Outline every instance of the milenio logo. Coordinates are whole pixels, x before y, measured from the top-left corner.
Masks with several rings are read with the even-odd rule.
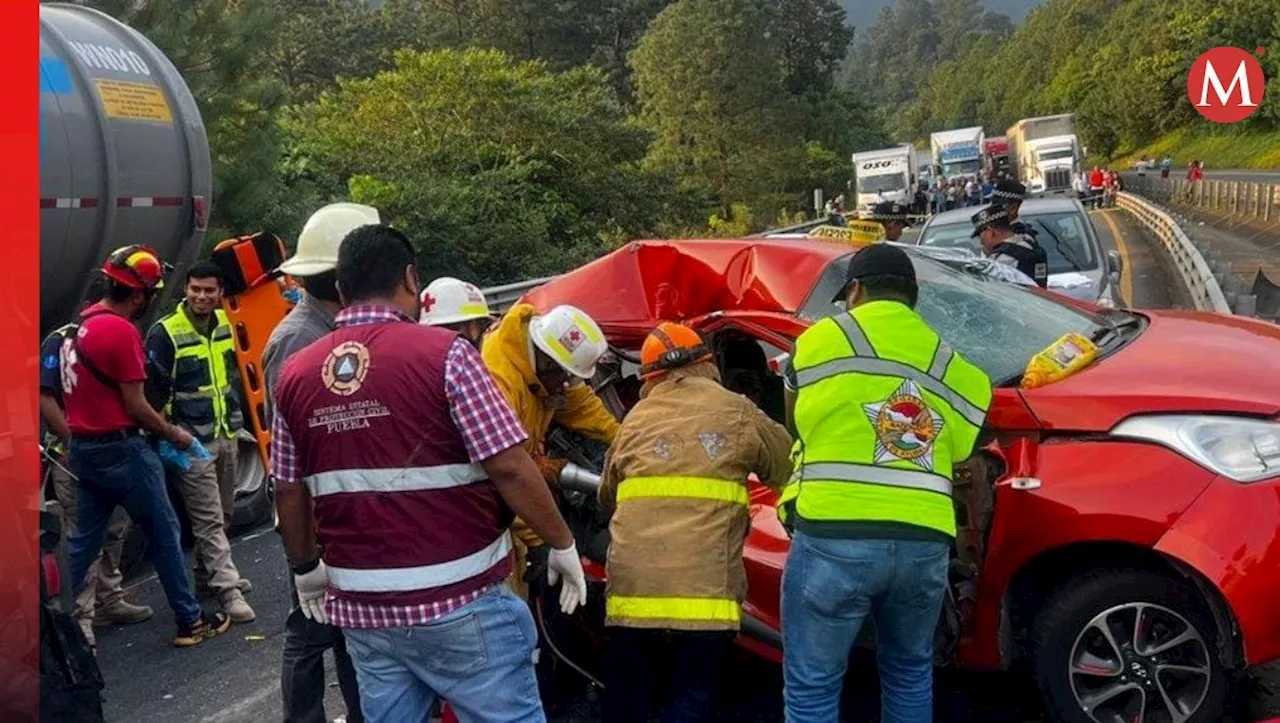
[[[1243,120],[1256,111],[1262,100],[1265,88],[1265,79],[1261,65],[1254,56],[1240,48],[1224,46],[1211,49],[1198,57],[1191,66],[1187,81],[1187,94],[1195,110],[1209,120],[1218,123],[1233,123]],[[1262,55],[1265,49],[1258,47],[1255,54]]]

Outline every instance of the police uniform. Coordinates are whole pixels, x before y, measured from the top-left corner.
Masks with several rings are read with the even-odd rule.
[[[1033,280],[1042,288],[1047,288],[1048,268],[1047,253],[1032,236],[1014,231],[1013,236],[1001,242],[988,252],[988,256],[997,262],[1013,266]],[[971,237],[976,238],[985,229],[990,226],[1002,226],[1011,228],[1006,211],[1003,206],[990,205],[985,207],[970,218],[975,228]]]
[[[1024,185],[1014,179],[999,179],[991,195],[991,203],[1000,205],[1007,208],[1007,204],[1014,203],[1020,203],[1025,200],[1026,190]],[[1027,235],[1033,239],[1038,239],[1038,231],[1033,227],[1021,222],[1015,214],[1010,221],[1010,225],[1015,234]]]
[[[876,203],[871,212],[864,215],[864,219],[878,222],[882,224],[891,221],[900,222],[905,229],[912,226],[908,220],[908,209],[897,202],[886,202]]]

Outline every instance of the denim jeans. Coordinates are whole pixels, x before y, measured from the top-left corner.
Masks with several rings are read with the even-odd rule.
[[[191,625],[201,616],[201,609],[194,593],[194,584],[181,546],[179,521],[167,495],[163,465],[146,438],[136,435],[111,439],[84,440],[73,436],[69,448],[69,467],[79,479],[77,499],[77,529],[67,538],[73,590],[77,594],[83,588],[90,565],[99,557],[110,520],[117,507],[122,507],[147,536],[149,552],[159,579],[179,626]]]
[[[782,609],[784,656],[784,702],[786,723],[827,723],[838,720],[839,701],[850,652],[867,617],[874,621],[877,659],[881,683],[882,723],[929,723],[932,719],[932,692],[934,637],[947,584],[949,545],[943,542],[827,539],[797,534],[793,538],[783,575]]]
[[[424,720],[438,696],[446,699],[462,723],[545,723],[532,657],[538,634],[528,606],[503,583],[459,609],[427,625],[395,628],[343,630],[349,652],[355,665],[363,714],[367,723],[417,723]]]

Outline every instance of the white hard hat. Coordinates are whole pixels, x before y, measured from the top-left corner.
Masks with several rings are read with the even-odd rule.
[[[420,319],[423,324],[435,326],[461,322],[469,320],[491,318],[491,314],[485,298],[481,290],[473,284],[451,277],[440,277],[431,282],[421,294],[422,309]]]
[[[529,334],[535,346],[554,360],[569,373],[584,380],[594,376],[597,362],[609,349],[602,331],[591,318],[578,308],[567,305],[560,305],[550,310],[547,314],[533,317],[529,323]]]
[[[280,270],[286,274],[305,277],[320,274],[336,268],[339,245],[349,232],[361,226],[381,223],[377,209],[366,205],[344,202],[325,205],[310,216],[299,235],[295,255],[280,265]]]

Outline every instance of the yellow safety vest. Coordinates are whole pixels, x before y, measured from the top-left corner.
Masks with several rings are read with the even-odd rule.
[[[218,436],[233,437],[244,424],[240,400],[240,374],[236,359],[231,326],[223,310],[215,310],[216,324],[210,336],[206,338],[191,323],[186,313],[185,302],[158,323],[167,334],[176,351],[171,374],[172,390],[163,412],[174,421],[189,427],[195,436],[206,442]]]
[[[951,496],[953,464],[970,456],[993,396],[988,375],[954,351],[907,305],[892,301],[872,301],[815,324],[797,339],[792,373],[797,395],[794,410],[796,472],[779,500],[779,517],[786,526],[820,537],[863,537],[876,530],[904,526],[931,535],[956,536],[955,515]]]

